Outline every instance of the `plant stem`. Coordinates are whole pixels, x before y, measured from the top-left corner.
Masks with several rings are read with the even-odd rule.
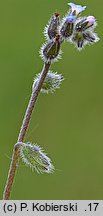
[[[23,142],[25,138],[27,130],[29,126],[30,121],[32,113],[36,104],[37,99],[39,95],[42,85],[49,70],[51,63],[45,63],[43,68],[42,71],[41,76],[38,83],[37,84],[33,90],[31,96],[26,112],[24,118],[21,128],[18,138],[17,144],[14,145],[14,148],[11,163],[6,184],[3,196],[4,201],[5,200],[9,200],[10,198],[11,193],[14,181],[15,175],[16,175],[16,171],[18,166],[20,155],[19,149],[20,145],[18,145],[18,143]]]

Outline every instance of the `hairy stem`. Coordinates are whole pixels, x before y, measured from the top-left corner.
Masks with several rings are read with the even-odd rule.
[[[36,86],[33,90],[31,96],[26,112],[24,118],[21,128],[18,138],[18,139],[17,143],[23,142],[25,138],[27,130],[28,130],[29,125],[32,113],[36,104],[37,99],[39,95],[41,88],[47,74],[50,67],[51,63],[45,63],[43,68],[42,71],[41,76],[39,80],[39,81]],[[14,147],[11,163],[6,184],[3,196],[4,201],[5,200],[9,200],[10,198],[11,193],[15,176],[16,175],[16,171],[18,166],[19,158],[20,158],[19,147],[21,145],[16,144]]]

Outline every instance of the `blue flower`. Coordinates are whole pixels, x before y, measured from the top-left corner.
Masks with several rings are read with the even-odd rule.
[[[66,21],[69,21],[67,22],[72,23],[76,18],[76,16],[74,15],[68,15],[66,19]]]
[[[74,15],[78,16],[80,13],[86,9],[86,6],[77,5],[73,3],[68,3],[69,7],[70,5],[71,7],[70,15]]]
[[[96,24],[96,20],[94,16],[88,16],[86,20],[88,22],[87,26],[88,24],[88,27],[95,26]]]

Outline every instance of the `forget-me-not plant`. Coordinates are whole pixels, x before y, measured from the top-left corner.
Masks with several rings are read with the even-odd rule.
[[[44,30],[44,35],[47,41],[42,46],[40,50],[40,54],[43,60],[44,64],[43,68],[41,72],[35,76],[32,87],[32,91],[31,96],[24,118],[16,144],[14,146],[13,154],[11,163],[5,188],[4,192],[3,199],[10,199],[10,197],[16,172],[19,163],[20,157],[27,166],[31,167],[33,171],[37,171],[37,173],[50,173],[54,171],[54,167],[52,164],[51,160],[37,144],[33,144],[30,142],[25,143],[25,138],[29,125],[31,118],[32,113],[35,107],[37,99],[40,93],[52,93],[59,88],[63,80],[64,80],[63,75],[57,73],[50,70],[50,66],[56,61],[60,59],[62,54],[61,50],[61,46],[64,41],[69,42],[76,46],[77,50],[81,50],[88,44],[93,44],[99,40],[99,38],[95,32],[95,28],[97,24],[95,17],[91,15],[87,16],[81,17],[81,13],[86,9],[86,6],[77,5],[73,3],[68,3],[69,10],[62,20],[60,20],[60,14],[56,12],[51,16],[50,20]]]

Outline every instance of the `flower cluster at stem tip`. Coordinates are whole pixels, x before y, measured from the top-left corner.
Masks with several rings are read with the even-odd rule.
[[[99,38],[95,32],[94,31],[95,28],[97,24],[95,17],[90,15],[84,17],[80,17],[80,15],[86,8],[86,6],[77,5],[73,3],[67,3],[70,7],[70,9],[62,20],[60,22],[60,16],[57,12],[52,15],[48,24],[45,28],[44,31],[44,35],[46,38],[46,42],[42,47],[40,51],[40,54],[45,64],[47,63],[51,64],[57,60],[61,57],[61,44],[65,41],[69,42],[75,45],[78,50],[82,50],[83,47],[88,44],[93,44],[99,40]],[[47,157],[40,147],[34,144],[30,143],[22,143],[20,146],[20,155],[22,159],[25,164],[32,168],[33,172],[35,170],[39,173],[50,173],[54,171],[54,167],[49,157]],[[47,73],[41,88],[41,92],[44,93],[54,93],[54,91],[60,87],[60,85],[64,79],[62,75],[57,73],[58,72],[53,72],[49,70]],[[42,72],[35,76],[33,84],[32,89],[35,93],[35,90],[39,82],[42,75]]]
[[[99,38],[95,32],[94,31],[95,28],[97,24],[95,17],[91,15],[83,17],[80,16],[82,12],[86,9],[86,6],[77,5],[73,3],[68,3],[68,5],[70,8],[69,10],[63,19],[60,22],[60,16],[57,12],[52,15],[48,24],[45,28],[44,30],[44,34],[47,40],[47,41],[42,47],[40,51],[40,54],[44,62],[51,62],[51,63],[59,59],[61,55],[61,49],[60,51],[61,45],[65,40],[75,45],[78,50],[82,50],[83,47],[88,44],[93,44],[99,40]]]

